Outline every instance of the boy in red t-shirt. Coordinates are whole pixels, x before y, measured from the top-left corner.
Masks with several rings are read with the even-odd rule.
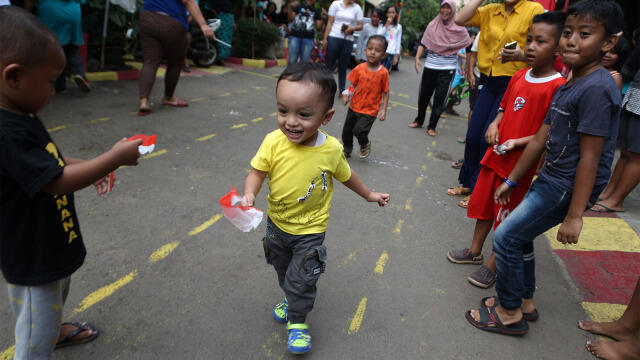
[[[387,41],[382,35],[374,35],[368,39],[365,50],[367,61],[355,67],[348,77],[352,84],[349,88],[342,93],[342,98],[345,105],[349,102],[349,96],[353,94],[343,129],[342,136],[345,157],[350,157],[353,146],[353,135],[357,138],[360,148],[360,158],[365,158],[369,156],[371,150],[371,146],[368,135],[375,120],[378,115],[381,122],[385,120],[388,101],[389,85],[389,74],[385,67],[380,64],[386,53]],[[382,99],[382,110],[379,109]]]
[[[515,188],[511,193],[511,201],[503,205],[494,202],[493,195],[497,187],[503,183],[521,156],[523,149],[540,127],[550,105],[555,90],[566,81],[554,68],[554,62],[565,17],[563,13],[549,12],[535,16],[527,36],[525,49],[526,61],[532,68],[519,70],[512,78],[502,99],[498,114],[485,133],[486,140],[490,145],[481,163],[483,165],[469,203],[467,217],[477,219],[471,247],[448,252],[447,258],[452,262],[460,264],[482,264],[483,260],[482,249],[484,242],[492,227],[496,228],[523,199],[528,190],[536,171],[536,166],[531,167],[521,181],[521,186]],[[480,269],[467,278],[469,282],[481,288],[489,288],[496,280],[496,268],[494,254]],[[526,260],[528,255],[533,259],[533,254],[524,254]]]

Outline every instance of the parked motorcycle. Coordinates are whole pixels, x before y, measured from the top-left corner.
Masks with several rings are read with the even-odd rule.
[[[204,67],[208,67],[214,64],[217,59],[218,54],[215,42],[205,37],[199,26],[195,23],[192,23],[190,27],[191,40],[187,52],[187,57],[193,61],[197,66]],[[208,19],[207,22],[208,26],[215,32],[221,25],[220,19]]]

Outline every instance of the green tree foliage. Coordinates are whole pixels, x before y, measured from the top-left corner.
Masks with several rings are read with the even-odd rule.
[[[401,19],[400,23],[403,29],[402,40],[402,47],[404,51],[412,51],[415,43],[421,39],[422,35],[428,24],[439,12],[439,2],[435,0],[405,0],[403,3]],[[395,2],[391,0],[380,4],[381,8],[385,9],[389,6],[394,4]]]
[[[236,23],[237,29],[234,31],[233,40],[232,54],[239,57],[248,58],[252,57],[252,42],[256,59],[263,57],[268,48],[277,43],[280,39],[281,35],[280,31],[275,25],[260,21],[254,22],[252,18],[239,19]]]

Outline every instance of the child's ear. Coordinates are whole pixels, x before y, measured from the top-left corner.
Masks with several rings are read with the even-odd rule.
[[[11,87],[17,87],[19,83],[19,79],[21,72],[25,69],[21,65],[13,63],[8,65],[3,68],[1,74],[3,82],[7,84]]]
[[[330,108],[324,115],[321,124],[326,126],[330,121],[335,113],[335,108]]]
[[[619,36],[618,34],[614,34],[605,39],[605,40],[602,45],[601,50],[602,53],[606,53],[613,49],[617,43]]]

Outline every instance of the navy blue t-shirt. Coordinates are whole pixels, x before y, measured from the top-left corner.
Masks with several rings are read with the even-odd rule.
[[[608,182],[611,171],[611,165],[614,155],[618,131],[621,102],[620,92],[615,82],[607,70],[602,67],[572,84],[567,83],[558,88],[555,93],[544,122],[550,126],[548,136],[544,166],[538,176],[555,184],[564,190],[569,192],[573,191],[576,172],[580,158],[580,142],[581,134],[585,134],[604,137],[605,141],[597,170],[594,189],[602,189]]]

